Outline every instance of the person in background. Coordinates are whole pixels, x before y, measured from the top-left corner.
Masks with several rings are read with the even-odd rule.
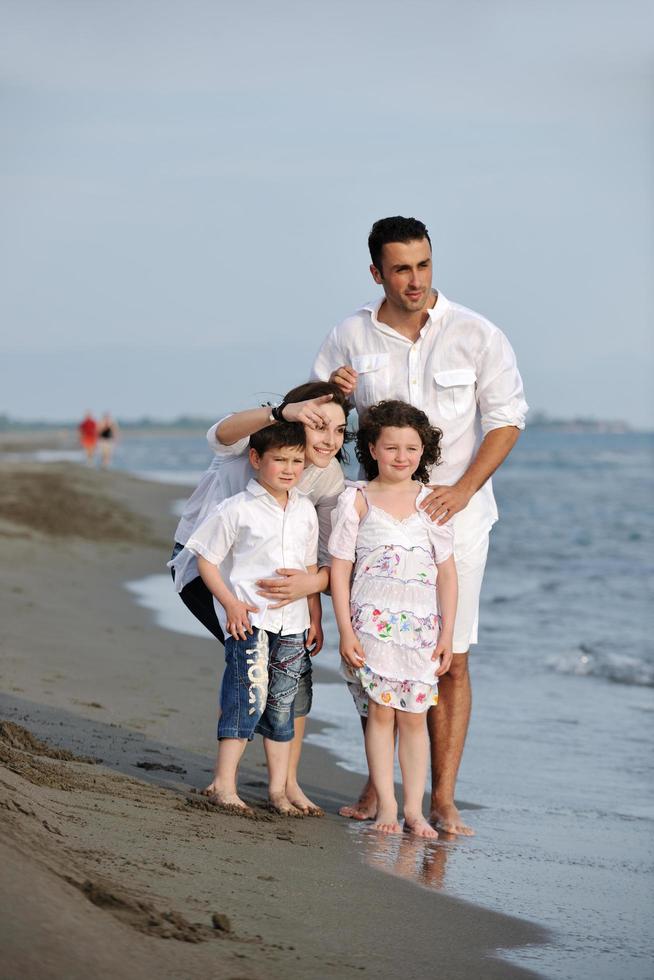
[[[80,443],[86,455],[88,465],[93,465],[94,461],[98,438],[98,428],[97,423],[90,411],[87,411],[83,419],[79,425],[78,430]]]
[[[450,671],[441,678],[438,709],[428,712],[432,771],[431,820],[447,832],[471,835],[454,802],[454,791],[471,712],[471,688],[467,662],[470,645],[477,643],[479,598],[488,550],[489,532],[498,516],[490,475],[502,464],[520,435],[528,408],[513,351],[505,335],[483,316],[449,300],[432,286],[432,247],[426,226],[419,220],[399,216],[381,219],[374,224],[368,239],[373,281],[383,288],[383,295],[355,312],[332,330],[320,348],[313,367],[313,377],[338,383],[346,396],[353,396],[359,416],[379,401],[397,398],[425,411],[431,424],[443,430],[442,463],[431,475],[431,492],[420,504],[439,526],[452,521],[459,586],[459,598],[453,640],[454,656]],[[361,820],[374,816],[377,804],[369,784],[356,804],[340,812]]]
[[[106,468],[110,465],[111,459],[118,435],[118,424],[112,418],[109,412],[105,412],[98,423],[98,434],[101,457],[101,465]]]

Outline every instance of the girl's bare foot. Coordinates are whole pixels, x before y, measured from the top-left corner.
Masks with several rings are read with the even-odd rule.
[[[304,815],[301,810],[296,807],[288,798],[285,793],[270,793],[268,801],[269,808],[274,812],[287,817],[301,817]]]
[[[402,828],[397,819],[397,807],[389,807],[387,808],[381,807],[373,824],[373,828],[383,833],[391,834],[402,833]]]
[[[447,833],[464,836],[474,836],[474,830],[463,821],[457,807],[452,803],[441,805],[433,803],[429,819],[431,824]]]
[[[324,812],[321,807],[313,803],[304,793],[299,785],[290,786],[287,783],[286,792],[286,797],[291,804],[307,816],[320,817],[324,816]]]
[[[405,814],[404,826],[407,831],[416,836],[429,839],[438,839],[438,832],[429,824],[422,814],[416,816]]]

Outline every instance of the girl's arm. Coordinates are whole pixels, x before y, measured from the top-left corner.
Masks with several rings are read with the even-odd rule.
[[[221,422],[217,428],[215,433],[217,441],[224,445],[229,446],[271,424],[270,416],[272,410],[268,407],[261,407],[232,414]],[[329,419],[323,416],[321,409],[322,405],[332,400],[333,395],[325,395],[317,398],[288,404],[284,407],[282,415],[285,421],[302,423],[314,429],[320,429],[325,425],[329,425]]]
[[[216,565],[198,554],[197,559],[198,569],[204,583],[212,594],[223,607],[227,616],[226,628],[228,633],[236,640],[245,640],[247,632],[250,636],[253,632],[248,615],[248,611],[257,612],[258,608],[243,602],[234,595],[225,584]]]
[[[442,624],[437,645],[431,659],[435,661],[440,658],[440,664],[435,673],[439,677],[449,670],[453,655],[452,648],[453,632],[457,606],[458,594],[458,578],[454,558],[451,554],[447,560],[437,565],[437,581],[438,601]]]
[[[354,669],[364,666],[365,662],[365,657],[362,647],[353,630],[350,615],[350,584],[353,562],[338,558],[333,558],[331,570],[331,592],[333,605],[340,636],[340,656]]]

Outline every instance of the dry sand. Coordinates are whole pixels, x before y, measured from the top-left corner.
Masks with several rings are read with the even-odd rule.
[[[534,976],[497,958],[497,949],[544,941],[544,933],[534,925],[472,906],[383,873],[363,860],[359,840],[335,811],[358,789],[359,779],[338,768],[324,752],[308,746],[303,759],[304,786],[328,812],[324,819],[284,819],[265,812],[262,753],[256,742],[248,751],[242,771],[244,794],[256,806],[256,820],[218,813],[190,790],[204,783],[212,763],[216,692],[223,652],[213,639],[195,639],[160,629],[128,596],[123,583],[163,570],[175,521],[170,508],[180,489],[71,465],[12,463],[3,464],[0,485],[0,537],[3,547],[0,596],[0,718],[0,807],[4,910],[0,927],[3,978],[205,978],[338,978],[365,975],[383,978],[505,978]]]

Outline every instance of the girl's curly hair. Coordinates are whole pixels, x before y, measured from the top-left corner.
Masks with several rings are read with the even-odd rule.
[[[380,402],[366,410],[360,420],[357,434],[355,453],[364,470],[368,480],[375,479],[379,474],[377,461],[371,455],[369,446],[376,443],[384,427],[413,428],[418,434],[423,446],[423,452],[419,466],[411,478],[424,484],[429,482],[429,468],[440,462],[441,455],[440,446],[443,431],[431,425],[427,416],[423,411],[399,400],[389,400]]]

